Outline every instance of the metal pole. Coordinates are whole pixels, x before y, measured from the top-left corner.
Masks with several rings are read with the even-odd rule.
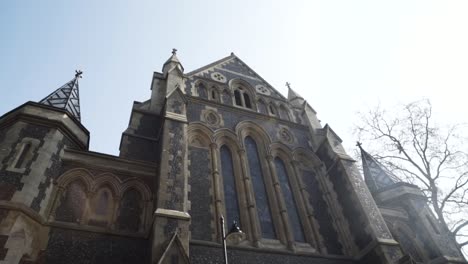
[[[228,264],[227,251],[226,243],[225,238],[225,233],[224,220],[223,216],[220,216],[220,221],[221,233],[221,237],[223,249],[224,263],[227,264]]]

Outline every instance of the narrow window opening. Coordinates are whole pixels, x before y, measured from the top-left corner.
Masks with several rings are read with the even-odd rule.
[[[238,90],[237,90],[234,92],[235,100],[236,105],[241,106],[242,106],[241,97],[240,91]]]
[[[31,144],[30,143],[26,143],[23,148],[21,153],[15,165],[15,169],[16,167],[17,169],[21,168],[26,164],[22,164],[25,162],[26,157],[30,150],[31,146]]]
[[[212,90],[212,99],[214,100],[218,99],[217,98],[215,90]]]
[[[245,107],[250,108],[252,108],[251,104],[250,99],[247,93],[244,93],[243,95],[244,97]]]
[[[274,107],[272,106],[274,105],[271,105],[269,106],[271,114],[276,115],[276,112]]]

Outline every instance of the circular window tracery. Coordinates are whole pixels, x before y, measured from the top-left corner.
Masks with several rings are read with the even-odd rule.
[[[285,143],[289,143],[287,144],[293,143],[294,139],[293,136],[289,130],[285,128],[281,128],[279,132],[279,134],[280,140],[284,142]]]
[[[216,81],[218,82],[225,83],[226,81],[226,77],[222,74],[218,72],[215,72],[211,73],[211,78]]]
[[[256,85],[256,87],[255,88],[257,92],[265,95],[270,95],[271,93],[271,92],[268,88],[263,85]]]
[[[204,115],[204,119],[207,124],[211,126],[218,126],[220,123],[220,116],[214,111],[207,111]]]

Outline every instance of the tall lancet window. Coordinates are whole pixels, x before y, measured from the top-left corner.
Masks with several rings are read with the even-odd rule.
[[[250,137],[245,137],[245,146],[248,159],[250,174],[254,191],[255,198],[259,220],[261,227],[262,238],[276,239],[276,234],[274,228],[270,209],[264,180],[256,142]]]
[[[230,149],[227,146],[223,145],[220,150],[221,158],[221,166],[223,179],[224,195],[225,206],[226,212],[227,226],[230,227],[234,220],[240,223],[240,218],[237,194],[234,175],[232,156]]]
[[[281,159],[277,157],[274,161],[278,178],[284,198],[286,207],[287,209],[289,218],[295,241],[301,242],[305,242],[304,235],[297,206],[294,200],[293,192],[292,192],[290,183],[287,175],[287,171],[284,163]]]

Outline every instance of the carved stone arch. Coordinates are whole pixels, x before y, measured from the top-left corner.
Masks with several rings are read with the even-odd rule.
[[[188,142],[189,146],[192,146],[208,148],[211,143],[213,142],[212,138],[213,132],[210,128],[203,124],[196,122],[198,123],[193,123],[188,126],[187,133]]]
[[[151,191],[147,185],[139,180],[135,179],[130,179],[126,181],[122,184],[120,196],[121,197],[124,195],[126,191],[133,188],[134,189],[140,192],[144,201],[151,201],[152,198]]]
[[[274,142],[276,143],[271,144],[270,148],[271,152],[271,155],[274,157],[278,157],[284,161],[285,165],[291,162],[292,160],[292,152],[290,148],[286,145],[282,143],[278,142]]]
[[[292,153],[293,160],[296,161],[300,163],[304,163],[304,165],[308,165],[307,167],[314,169],[321,167],[323,163],[316,155],[316,154],[309,150],[305,148],[301,147],[297,148],[295,148]]]
[[[238,123],[236,127],[236,132],[241,148],[244,148],[244,141],[245,137],[250,136],[259,144],[259,149],[265,149],[266,155],[270,154],[270,145],[272,141],[271,137],[267,133],[264,128],[252,121],[243,121]]]
[[[233,131],[226,128],[221,129],[217,130],[213,136],[213,142],[219,147],[226,144],[230,147],[232,151],[236,151],[239,149],[239,145],[238,138],[234,132]]]
[[[111,173],[107,172],[105,173],[99,174],[96,178],[93,185],[92,190],[94,192],[98,191],[101,187],[106,186],[108,186],[112,193],[114,197],[119,197],[121,192],[120,187],[121,189],[121,180],[115,175]]]
[[[77,168],[69,170],[57,178],[57,184],[59,187],[66,188],[67,185],[76,180],[81,180],[81,181],[84,185],[86,189],[85,191],[88,192],[92,191],[93,187],[93,174],[89,171],[87,169],[81,168]]]
[[[250,83],[240,78],[232,78],[228,83],[228,85],[232,91],[236,85],[238,85],[242,86],[248,90],[251,95],[255,95],[255,90]]]

